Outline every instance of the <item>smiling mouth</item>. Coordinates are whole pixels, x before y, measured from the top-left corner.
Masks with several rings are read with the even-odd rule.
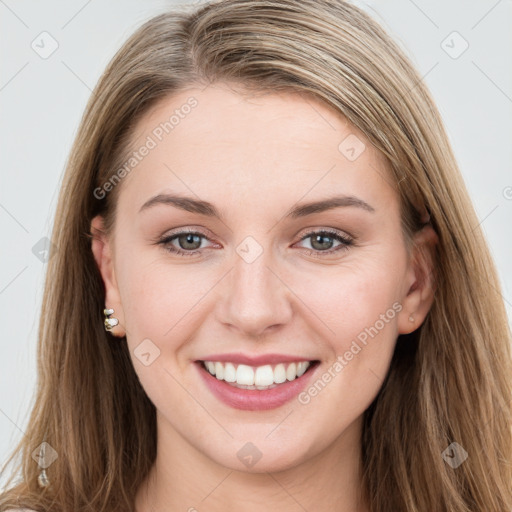
[[[197,361],[201,368],[212,376],[235,388],[249,390],[258,390],[262,391],[272,389],[301,378],[305,374],[309,372],[321,362],[318,360],[305,361],[267,365],[255,367],[242,364],[237,364],[228,362],[208,361]]]

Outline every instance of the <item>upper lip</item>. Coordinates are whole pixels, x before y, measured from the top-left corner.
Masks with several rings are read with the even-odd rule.
[[[268,364],[274,364],[307,361],[314,361],[317,359],[309,358],[305,358],[301,356],[278,354],[249,355],[238,353],[227,353],[223,354],[212,354],[198,360],[200,361],[229,362],[251,366],[262,366]]]

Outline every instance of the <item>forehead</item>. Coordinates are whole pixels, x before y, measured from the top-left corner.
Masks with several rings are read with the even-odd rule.
[[[122,195],[135,204],[142,204],[143,198],[165,189],[193,193],[204,198],[222,196],[240,202],[278,198],[284,203],[294,203],[307,194],[309,200],[336,191],[364,195],[366,200],[384,204],[397,199],[386,159],[370,143],[366,136],[343,116],[314,96],[295,93],[252,93],[220,83],[203,88],[189,88],[162,100],[142,117],[135,128],[130,146],[130,153],[140,153],[124,183]]]

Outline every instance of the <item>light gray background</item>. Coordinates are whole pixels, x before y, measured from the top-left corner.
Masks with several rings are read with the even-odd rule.
[[[0,39],[3,50],[0,77],[0,153],[2,157],[0,196],[1,259],[0,272],[1,355],[0,362],[0,462],[4,462],[11,448],[23,436],[36,382],[36,342],[45,265],[31,250],[42,238],[49,235],[60,182],[69,151],[88,97],[105,66],[122,43],[143,21],[165,10],[176,2],[151,0],[77,1],[61,2],[53,1],[0,0]],[[508,314],[512,319],[512,228],[512,0],[449,1],[437,0],[374,0],[369,2],[354,2],[363,7],[387,28],[406,50],[431,90],[443,117],[455,152],[498,267]],[[44,60],[30,45],[39,45],[39,51],[51,49],[49,36],[39,36],[46,30],[58,44],[56,51]],[[455,59],[466,44],[468,49]]]

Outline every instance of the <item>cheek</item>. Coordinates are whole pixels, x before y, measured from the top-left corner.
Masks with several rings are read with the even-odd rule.
[[[336,273],[326,274],[316,273],[314,278],[304,280],[316,286],[303,287],[298,296],[307,297],[306,303],[309,309],[314,312],[312,330],[324,333],[330,355],[323,380],[319,383],[320,389],[326,381],[331,390],[338,389],[339,393],[325,393],[326,405],[331,401],[337,402],[344,407],[353,406],[368,406],[378,391],[389,367],[398,334],[398,314],[402,309],[400,292],[405,261],[400,254],[393,253],[395,264],[391,265],[391,250],[388,256],[379,258],[360,259],[357,263],[347,261]],[[346,392],[345,388],[351,392],[348,397]]]
[[[324,432],[326,438],[334,437],[352,421],[363,413],[377,396],[389,368],[398,334],[397,319],[402,307],[398,299],[396,284],[385,271],[370,270],[367,266],[365,272],[347,272],[338,283],[332,282],[328,292],[322,290],[321,281],[315,293],[309,296],[308,306],[317,311],[322,320],[330,328],[321,331],[331,333],[324,338],[330,353],[329,360],[324,363],[324,368],[310,385],[299,397],[298,401],[305,411],[315,410],[315,419],[306,414],[306,422],[319,422],[328,426]]]
[[[360,338],[363,339],[365,330],[377,324],[378,330],[391,337],[397,332],[389,327],[395,327],[397,314],[400,307],[399,302],[403,268],[399,260],[392,266],[388,261],[368,259],[343,263],[336,271],[324,272],[314,272],[309,276],[304,276],[298,296],[305,298],[307,305],[326,328],[321,331],[329,334],[337,353],[346,349],[346,344],[363,333]]]
[[[120,263],[119,276],[119,285],[128,336],[131,346],[138,340],[148,338],[152,340],[160,347],[171,344],[173,339],[185,339],[188,332],[192,333],[201,310],[201,303],[215,284],[217,278],[207,268],[200,271],[178,264],[171,265],[164,255],[155,257],[142,251],[138,254],[134,253]],[[179,329],[179,336],[175,335]]]

